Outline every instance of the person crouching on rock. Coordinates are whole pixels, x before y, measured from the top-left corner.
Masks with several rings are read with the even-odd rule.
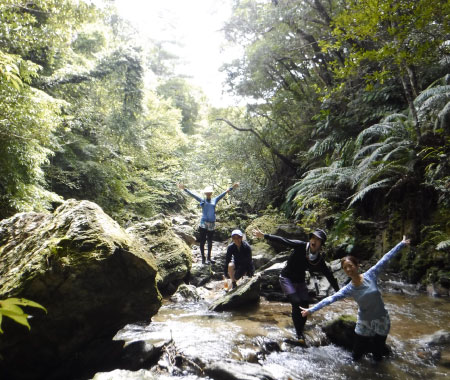
[[[231,235],[232,243],[227,248],[224,270],[224,274],[226,278],[230,278],[232,282],[232,288],[237,288],[237,280],[246,275],[250,277],[253,276],[255,270],[252,258],[252,250],[250,245],[245,241],[243,241],[243,233],[237,229],[232,231]]]
[[[389,315],[384,305],[377,283],[378,276],[382,270],[393,257],[404,247],[410,244],[410,240],[403,236],[403,240],[387,253],[373,266],[367,271],[362,274],[359,273],[359,265],[356,258],[352,256],[346,256],[341,260],[341,264],[344,271],[352,280],[338,292],[324,299],[309,309],[302,308],[302,315],[305,317],[330,304],[340,299],[347,297],[353,297],[358,305],[358,315],[355,330],[356,335],[353,348],[352,355],[355,361],[360,359],[365,352],[372,352],[375,360],[379,362],[388,352],[385,342],[390,329],[390,320]]]

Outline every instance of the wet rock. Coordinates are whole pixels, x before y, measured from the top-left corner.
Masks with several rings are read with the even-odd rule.
[[[447,287],[442,286],[441,284],[436,282],[436,283],[429,284],[426,286],[426,290],[429,295],[433,297],[448,297],[450,294],[450,289]]]
[[[285,301],[286,299],[282,291],[279,281],[279,277],[281,270],[285,267],[285,262],[281,262],[279,263],[275,263],[271,266],[261,272],[261,295],[265,297],[266,299],[271,300]]]
[[[188,282],[193,285],[197,287],[202,286],[211,280],[212,276],[213,276],[212,267],[211,265],[195,264],[191,266],[191,269],[190,274],[188,278]]]
[[[189,220],[183,216],[179,215],[173,215],[171,219],[172,225],[189,225]]]
[[[438,346],[450,346],[450,332],[448,331],[443,330],[439,330],[434,333],[430,335],[425,336],[419,339],[418,342],[420,345],[429,347]]]
[[[148,254],[154,256],[158,269],[157,283],[160,290],[166,293],[171,289],[176,289],[178,285],[185,279],[189,272],[192,264],[192,259],[191,252],[186,243],[173,232],[170,222],[165,219],[158,219],[137,224],[127,228],[126,232],[136,238],[144,248]]]
[[[215,380],[277,380],[277,378],[273,376],[273,374],[266,370],[261,365],[250,363],[228,360],[220,362],[215,362],[210,364],[205,367],[204,371],[207,376]]]
[[[446,367],[450,367],[450,332],[443,330],[439,330],[434,333],[415,340],[419,347],[416,352],[417,357],[419,358],[427,364],[434,365],[438,363]]]
[[[332,343],[350,350],[352,349],[354,340],[355,334],[354,330],[356,325],[356,317],[348,315],[343,315],[338,318],[322,326],[322,329],[325,333],[327,337]]]
[[[121,355],[115,366],[124,369],[135,371],[141,369],[149,368],[157,363],[163,352],[164,346],[169,342],[164,342],[154,345],[144,341],[134,341],[124,345]]]
[[[252,254],[254,265],[257,270],[262,267],[269,262],[276,256],[276,252],[267,242],[263,241],[257,241],[251,245],[252,249]]]
[[[201,297],[197,291],[196,286],[192,285],[181,284],[178,288],[175,294],[174,294],[169,298],[173,302],[194,302],[200,300]]]
[[[191,226],[187,225],[174,225],[172,228],[173,232],[183,240],[187,245],[191,246],[197,243],[195,236],[194,230]]]
[[[86,373],[91,368],[103,363],[105,353],[116,354],[117,342],[112,342],[112,338],[125,324],[149,318],[157,312],[161,304],[161,298],[156,286],[157,267],[153,256],[147,252],[96,204],[86,201],[68,200],[55,210],[53,214],[22,213],[0,222],[0,271],[1,299],[13,296],[34,300],[47,308],[48,314],[32,311],[31,331],[6,320],[0,346],[0,378],[11,379],[17,378],[28,379],[52,378],[52,373],[57,371],[59,377],[68,379],[80,372]],[[90,356],[82,355],[83,352],[91,352]],[[66,368],[57,368],[63,362]]]
[[[273,340],[266,337],[259,337],[255,340],[260,348],[260,349],[257,356],[260,358],[264,359],[266,355],[267,355],[273,352],[278,352],[282,351],[282,350],[278,341]]]
[[[229,292],[224,296],[213,302],[209,308],[210,310],[215,311],[220,311],[238,309],[245,306],[255,303],[259,301],[261,280],[259,275],[256,275],[248,279],[241,280],[241,284],[236,288]]]
[[[230,238],[230,233],[231,235],[232,230],[238,228],[233,224],[225,223],[218,221],[220,222],[216,222],[215,231],[213,237],[214,241],[224,241]]]
[[[118,369],[108,372],[100,372],[95,375],[91,380],[158,380],[158,376],[147,370],[142,369],[138,371],[133,371]]]

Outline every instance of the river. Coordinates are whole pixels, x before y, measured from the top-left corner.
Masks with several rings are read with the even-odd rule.
[[[188,358],[199,358],[204,363],[232,360],[258,363],[278,380],[311,379],[450,379],[450,344],[448,337],[450,330],[450,303],[448,299],[431,297],[424,294],[388,291],[394,287],[388,285],[383,297],[391,317],[391,330],[387,342],[392,351],[391,357],[377,364],[369,356],[354,364],[349,351],[333,345],[320,346],[313,344],[321,339],[322,333],[318,324],[342,314],[356,314],[356,304],[351,300],[340,301],[316,313],[308,320],[305,331],[313,343],[307,347],[294,346],[288,342],[294,335],[290,304],[261,300],[258,304],[236,312],[212,312],[207,309],[211,298],[218,295],[219,282],[214,290],[204,294],[201,302],[172,302],[168,298],[150,324],[128,325],[117,334],[116,338],[127,341],[142,340],[152,343],[157,343],[171,338],[178,351]],[[447,332],[445,343],[438,347],[426,344],[428,337],[439,331]],[[270,342],[277,342],[279,349],[261,354],[261,347]],[[124,378],[123,372],[111,372],[109,377],[95,377],[99,380]],[[189,380],[201,378],[185,372],[174,378]],[[137,375],[136,379],[147,378]]]

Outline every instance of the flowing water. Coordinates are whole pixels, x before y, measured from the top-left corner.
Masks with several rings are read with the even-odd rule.
[[[261,300],[259,304],[237,312],[208,312],[209,299],[194,303],[174,303],[167,300],[149,325],[129,325],[119,332],[115,339],[122,339],[126,341],[145,340],[151,343],[155,343],[172,338],[178,350],[189,358],[200,358],[203,362],[220,361],[228,359],[258,363],[280,380],[297,379],[450,379],[450,345],[448,341],[438,350],[426,345],[426,337],[439,331],[450,332],[450,303],[448,299],[433,298],[422,294],[414,294],[384,293],[384,299],[391,317],[391,330],[387,342],[392,350],[391,356],[379,364],[367,357],[356,363],[352,362],[350,352],[334,345],[301,347],[289,344],[287,340],[294,337],[290,304]],[[304,332],[309,336],[319,340],[322,333],[317,325],[325,319],[330,319],[342,314],[356,314],[355,302],[345,299],[315,313],[308,321]],[[262,346],[268,341],[277,342],[282,349],[260,355]],[[186,375],[185,379],[194,378]]]

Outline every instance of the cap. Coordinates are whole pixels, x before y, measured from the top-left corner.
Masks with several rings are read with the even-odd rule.
[[[322,244],[325,244],[327,237],[327,235],[324,230],[320,229],[316,229],[315,231],[309,234],[309,236],[310,240],[313,235],[320,239],[322,242]]]
[[[213,193],[213,188],[211,186],[207,186],[203,191],[205,193]]]
[[[231,236],[236,235],[241,236],[239,237],[243,237],[243,233],[238,229],[236,229],[232,231]]]

